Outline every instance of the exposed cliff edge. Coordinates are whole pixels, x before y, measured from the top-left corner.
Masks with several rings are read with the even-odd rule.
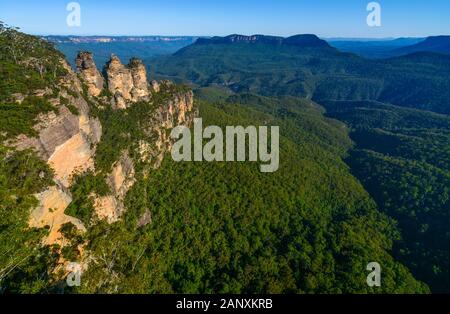
[[[238,43],[257,44],[280,45],[286,45],[302,47],[308,47],[331,48],[331,46],[325,41],[312,34],[305,34],[297,35],[285,38],[277,36],[257,35],[246,36],[246,35],[233,34],[225,37],[200,38],[194,43],[198,45],[205,44],[231,44]]]
[[[39,93],[38,97],[47,97],[49,101],[57,110],[39,114],[34,129],[37,135],[33,136],[23,134],[8,140],[6,144],[19,150],[32,149],[54,170],[54,185],[35,195],[40,204],[31,212],[29,226],[38,228],[49,227],[49,232],[45,240],[46,245],[57,244],[62,247],[69,243],[60,230],[67,222],[72,224],[82,233],[90,223],[69,215],[65,212],[73,201],[72,188],[76,182],[76,178],[89,172],[102,177],[110,192],[101,196],[93,192],[89,196],[95,211],[91,220],[104,220],[111,224],[119,219],[127,209],[124,203],[125,197],[137,180],[136,162],[142,164],[139,171],[145,172],[144,176],[148,176],[151,170],[159,166],[172,144],[168,130],[178,125],[190,125],[194,115],[193,94],[190,90],[175,90],[173,84],[167,81],[161,82],[152,81],[149,85],[145,66],[141,61],[135,58],[125,67],[116,56],[111,56],[111,60],[104,66],[104,78],[94,63],[92,54],[88,52],[80,52],[76,61],[77,68],[74,72],[64,59],[59,60],[67,72],[59,81],[56,87]],[[96,151],[105,130],[100,118],[102,110],[109,107],[125,115],[127,108],[134,106],[145,106],[146,123],[142,123],[143,137],[134,144],[136,153],[127,149],[120,152],[120,156],[106,173],[96,167]],[[136,227],[151,223],[151,211],[147,209]]]
[[[60,232],[60,226],[71,221],[79,230],[85,230],[83,224],[79,219],[66,215],[64,211],[71,201],[70,188],[74,174],[94,169],[94,159],[96,145],[100,140],[102,132],[101,122],[90,114],[91,109],[82,95],[82,84],[77,76],[64,60],[60,60],[68,73],[60,80],[58,89],[53,90],[50,101],[58,110],[40,114],[34,127],[37,136],[20,135],[16,138],[7,142],[17,149],[22,150],[31,148],[36,151],[41,158],[46,161],[54,171],[54,177],[55,185],[36,195],[40,205],[30,215],[30,226],[40,228],[49,226],[49,234],[45,240],[46,244],[57,244],[64,245],[65,241]]]

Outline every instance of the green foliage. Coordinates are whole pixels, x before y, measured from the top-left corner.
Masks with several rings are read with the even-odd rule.
[[[81,255],[79,250],[79,246],[83,244],[84,240],[80,232],[75,225],[69,222],[69,223],[64,224],[60,227],[60,231],[64,238],[70,242],[64,246],[61,250],[61,256],[68,261],[75,261],[80,259]]]
[[[60,99],[60,104],[66,106],[72,114],[77,115],[81,114],[80,113],[77,107],[71,104],[67,98],[61,96]]]
[[[441,113],[450,113],[450,80],[448,74],[450,70],[450,56],[428,53],[424,53],[385,60],[367,60],[352,54],[342,53],[333,48],[328,47],[314,48],[265,44],[256,44],[234,43],[232,44],[195,44],[182,49],[172,56],[162,57],[151,62],[157,76],[184,82],[191,82],[202,87],[219,86],[240,93],[255,93],[268,96],[282,96],[287,95],[310,98],[320,103],[325,100],[377,100],[402,106],[430,110]]]
[[[51,89],[55,91],[58,80],[67,73],[62,64],[63,55],[54,48],[52,44],[36,37],[24,34],[12,28],[0,23],[0,139],[3,140],[8,137],[24,134],[32,136],[37,135],[32,127],[36,123],[35,119],[39,113],[56,110],[45,98],[33,96],[37,90]]]
[[[45,113],[51,111],[57,112],[57,109],[53,106],[44,98],[30,96],[25,98],[22,103],[4,103],[0,102],[0,132],[6,132],[0,138],[16,136],[20,134],[24,134],[36,137],[37,133],[33,128],[37,121],[35,120],[40,113]]]
[[[37,205],[37,200],[33,194],[41,192],[47,186],[53,184],[52,178],[53,174],[50,168],[31,151],[13,151],[1,145],[0,148],[0,253],[0,292],[21,293],[32,293],[43,292],[50,288],[51,282],[51,270],[56,265],[57,257],[51,248],[41,244],[42,237],[46,234],[46,229],[29,229],[28,224],[30,210]]]
[[[65,210],[65,214],[79,218],[85,225],[89,225],[93,216],[94,211],[93,194],[94,193],[99,196],[106,196],[110,191],[109,186],[107,185],[103,176],[99,174],[95,175],[91,172],[86,172],[75,177],[74,182],[71,188],[72,201]]]
[[[183,94],[189,90],[186,86],[168,85],[162,84],[160,92],[153,94],[150,101],[140,102],[134,104],[128,108],[123,110],[115,110],[108,106],[104,109],[98,110],[96,114],[101,121],[103,133],[101,140],[97,148],[95,159],[96,169],[108,174],[115,161],[117,161],[124,150],[129,149],[129,153],[133,156],[137,148],[136,146],[139,140],[147,140],[152,143],[152,134],[148,134],[147,130],[153,126],[148,124],[150,123],[156,109],[171,99],[177,94]]]
[[[24,34],[6,25],[0,23],[0,102],[10,99],[12,94],[19,93],[25,96],[38,89],[43,89],[54,86],[59,78],[67,73],[67,72],[59,61],[63,60],[63,55],[53,47],[51,43],[34,36]]]
[[[270,112],[279,105],[278,100],[254,95],[244,95],[216,105],[200,102],[200,114],[205,125],[281,125],[281,165],[277,172],[263,175],[255,163],[176,163],[168,155],[160,169],[152,171],[148,179],[140,177],[126,197],[127,212],[122,220],[111,225],[100,223],[90,226],[86,236],[89,240],[88,248],[94,256],[104,256],[104,262],[89,267],[77,292],[166,293],[325,293],[428,292],[428,288],[414,279],[406,268],[394,260],[389,254],[393,240],[399,237],[391,221],[377,211],[375,205],[361,186],[349,173],[341,158],[350,143],[346,137],[346,130],[340,123],[323,117],[321,108],[309,101],[292,98],[278,115]],[[383,264],[383,286],[379,289],[369,288],[366,283],[366,264],[375,260]],[[152,212],[152,223],[138,229],[135,224],[147,208]]]
[[[450,149],[449,116],[402,108],[385,104],[369,102],[327,102],[326,106],[330,115],[345,121],[353,128],[352,137],[356,142],[358,148],[350,154],[348,161],[353,171],[377,202],[381,210],[397,220],[402,234],[402,240],[395,244],[394,256],[408,266],[417,278],[429,284],[434,292],[448,292],[450,285],[449,259],[450,255],[450,235],[448,231],[450,226],[449,200],[450,196]]]

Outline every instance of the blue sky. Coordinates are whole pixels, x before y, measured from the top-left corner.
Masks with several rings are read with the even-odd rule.
[[[366,22],[367,12],[366,7],[370,0],[146,0],[77,0],[81,7],[81,27],[68,27],[66,21],[67,16],[66,5],[72,1],[58,0],[0,0],[0,19],[8,24],[20,27],[25,32],[33,34],[118,35],[197,35],[201,36],[237,34],[264,34],[285,36],[304,33],[313,33],[323,37],[420,37],[450,33],[450,0],[379,0],[382,10],[382,27],[368,27]]]

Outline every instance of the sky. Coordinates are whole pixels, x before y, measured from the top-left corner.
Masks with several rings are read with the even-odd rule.
[[[236,33],[245,35],[260,34],[284,36],[311,33],[326,38],[340,37],[355,38],[420,37],[435,35],[448,35],[450,31],[450,0],[376,0],[381,6],[381,27],[369,27],[366,21],[368,13],[367,6],[371,0],[145,0],[78,0],[80,7],[80,26],[68,27],[67,16],[72,12],[65,10],[71,1],[61,0],[0,0],[0,20],[10,25],[18,27],[26,33],[42,35],[162,35],[223,36]]]

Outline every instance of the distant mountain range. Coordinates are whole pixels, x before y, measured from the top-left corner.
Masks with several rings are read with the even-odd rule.
[[[193,42],[199,37],[191,36],[54,36],[43,36],[41,37],[51,42],[58,43],[103,43],[126,42],[189,42]]]
[[[418,52],[432,52],[446,54],[450,54],[450,36],[432,36],[434,37],[429,37],[424,40],[413,45],[408,46],[404,47],[394,50],[394,53],[400,55],[408,54]]]
[[[448,74],[450,70],[450,56],[426,52],[383,60],[368,60],[354,54],[342,52],[331,46],[325,41],[313,35],[299,35],[286,38],[257,35],[253,36],[231,35],[226,37],[216,37],[209,39],[198,39],[195,44],[182,48],[173,55],[158,58],[147,62],[158,78],[166,78],[182,82],[188,82],[203,86],[220,86],[234,92],[256,93],[266,96],[276,96],[289,95],[312,99],[320,103],[325,100],[373,100],[390,103],[401,106],[428,110],[446,114],[450,113],[450,80]]]
[[[138,56],[144,60],[155,56],[171,54],[194,43],[198,45],[236,43],[259,44],[270,44],[278,46],[333,47],[343,52],[350,52],[369,59],[385,59],[404,55],[416,52],[431,52],[445,54],[450,54],[450,36],[437,36],[425,38],[369,39],[347,38],[336,38],[320,39],[315,35],[310,34],[293,36],[285,38],[277,36],[255,35],[250,36],[235,34],[224,37],[172,36],[56,36],[41,36],[46,40],[55,43],[58,47],[68,58],[72,64],[77,52],[81,50],[93,51],[97,63],[104,64],[113,52],[121,58],[128,59],[133,56]]]
[[[75,57],[79,51],[90,51],[94,53],[96,64],[105,64],[109,59],[111,54],[116,54],[121,60],[127,60],[136,56],[142,59],[146,59],[161,55],[171,54],[186,46],[190,45],[196,41],[198,37],[182,36],[175,37],[167,36],[43,36],[44,39],[55,44],[58,49],[65,54],[70,63],[74,66]]]
[[[151,67],[158,76],[192,84],[196,88],[198,97],[219,105],[237,116],[243,115],[231,106],[238,103],[240,108],[263,110],[273,116],[282,118],[280,130],[302,143],[315,136],[326,139],[326,134],[337,135],[336,131],[318,121],[311,123],[296,112],[315,117],[312,107],[300,106],[293,100],[313,101],[324,107],[326,115],[346,123],[355,146],[346,160],[352,174],[358,178],[376,202],[380,211],[395,219],[401,232],[401,241],[396,241],[393,251],[395,256],[412,270],[415,276],[428,284],[436,292],[448,292],[450,285],[450,264],[449,234],[450,218],[448,210],[449,163],[450,83],[450,56],[436,53],[436,47],[442,47],[446,38],[427,40],[416,46],[418,39],[399,39],[385,43],[366,42],[366,52],[375,46],[382,47],[394,57],[374,60],[365,58],[353,53],[343,52],[315,36],[307,35],[294,36],[295,40],[276,37],[231,35],[223,38],[202,39],[170,56],[155,59]],[[398,56],[392,51],[403,46],[410,46],[410,54]],[[295,120],[294,125],[306,131],[305,137],[289,128],[291,118]],[[251,114],[252,119],[260,114],[256,111]],[[309,150],[302,146],[301,152]],[[321,143],[314,138],[313,143]]]
[[[320,39],[315,35],[309,34],[301,35],[297,35],[285,38],[276,36],[256,35],[249,36],[234,34],[225,37],[199,38],[196,42],[196,44],[222,44],[235,43],[264,44],[281,45],[285,45],[309,47],[329,47],[328,43]]]
[[[380,58],[388,58],[393,56],[393,51],[397,49],[405,47],[416,44],[424,40],[424,38],[398,38],[396,39],[379,39],[375,40],[371,39],[327,39],[327,42],[332,46],[344,52],[349,52],[354,53],[367,58],[379,59]]]
[[[331,39],[327,41],[334,47],[344,52],[351,52],[367,58],[374,58],[376,59],[393,57],[405,55],[417,52],[431,52],[445,54],[450,54],[450,36],[434,36],[426,38],[400,38],[392,40],[351,40],[339,39],[337,40]]]

